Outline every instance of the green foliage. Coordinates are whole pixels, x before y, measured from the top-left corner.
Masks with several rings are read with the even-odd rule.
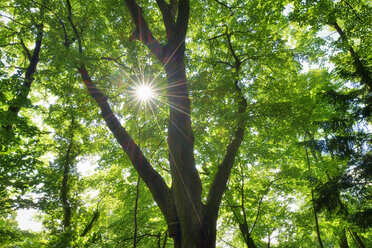
[[[358,234],[366,247],[372,245],[371,216],[371,98],[372,38],[368,23],[372,23],[371,4],[367,1],[207,1],[192,2],[186,44],[186,62],[193,131],[195,163],[203,185],[202,199],[205,204],[212,181],[239,124],[246,121],[244,140],[239,149],[220,208],[218,222],[217,246],[250,247],[249,238],[259,247],[317,247],[321,236],[324,247],[338,247],[340,235],[345,231],[349,247],[356,247],[352,235]],[[111,135],[78,74],[77,67],[84,65],[97,86],[107,97],[115,114],[155,169],[170,187],[172,183],[167,136],[170,107],[168,98],[166,76],[162,66],[141,42],[131,41],[134,26],[125,4],[110,0],[89,2],[71,1],[71,14],[66,1],[31,1],[13,0],[0,3],[0,121],[0,247],[129,247],[133,245],[135,213],[137,221],[137,247],[173,247],[173,239],[168,236],[167,223],[144,182],[140,180],[138,196],[136,189],[138,175],[120,145]],[[155,1],[138,1],[154,36],[164,45],[166,41],[162,15]],[[39,217],[44,229],[38,233],[20,230],[15,220],[16,209],[35,207],[41,212]],[[31,87],[25,87],[26,73],[41,24],[44,30],[40,55]],[[133,88],[140,81],[152,81],[157,97],[147,105],[134,100]],[[241,88],[247,103],[247,109],[242,115],[238,110],[240,103],[236,87]],[[97,169],[90,175],[81,175],[79,167],[90,163]],[[17,113],[10,111],[12,107],[21,109]],[[234,63],[238,58],[240,62],[238,70]],[[318,69],[306,70],[307,64]],[[138,209],[133,208],[138,197]]]

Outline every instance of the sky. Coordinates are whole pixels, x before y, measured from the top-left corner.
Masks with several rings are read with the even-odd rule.
[[[37,221],[35,218],[35,215],[39,212],[35,209],[21,209],[17,211],[17,215],[16,219],[18,223],[19,228],[23,230],[41,231],[42,229],[42,223]]]

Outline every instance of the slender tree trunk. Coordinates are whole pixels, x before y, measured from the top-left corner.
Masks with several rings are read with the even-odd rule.
[[[137,231],[138,227],[137,220],[137,214],[138,206],[139,192],[140,180],[140,176],[138,176],[136,187],[136,196],[134,210],[134,233],[133,244],[133,248],[136,248],[137,244]]]
[[[314,192],[313,186],[313,182],[311,180],[311,193],[313,209],[314,219],[315,219],[316,231],[319,244],[320,247],[323,248],[323,245],[320,233],[319,225],[318,221],[318,217],[316,211]],[[306,145],[305,144],[306,157],[308,166],[308,170],[309,170],[311,176],[311,170],[309,157],[308,152]]]
[[[247,223],[243,223],[242,225],[240,222],[239,227],[240,231],[248,248],[256,248],[256,246],[252,238],[251,237],[251,233],[249,232]],[[235,217],[238,219],[236,215]]]
[[[162,247],[159,246],[159,248],[165,248],[167,241],[168,236],[168,232],[165,232],[164,237],[165,235]]]
[[[61,192],[61,199],[63,207],[64,213],[63,228],[65,232],[68,228],[69,228],[71,220],[71,208],[68,199],[68,184],[70,167],[71,153],[72,143],[72,139],[71,139],[66,155],[65,160],[63,166],[63,174]]]
[[[351,230],[350,231],[349,229],[350,233],[354,239],[357,244],[359,248],[366,248],[366,247],[361,239],[357,233]]]
[[[347,240],[346,231],[344,228],[341,235],[340,244],[340,248],[349,248],[349,246]]]
[[[71,207],[69,201],[69,179],[70,169],[71,163],[73,159],[72,157],[73,135],[72,135],[70,140],[68,146],[63,164],[63,170],[62,183],[60,193],[60,198],[62,203],[63,211],[63,231],[64,231],[61,236],[61,242],[60,246],[63,247],[69,247],[71,239],[71,232],[70,228],[71,220]],[[72,122],[71,127],[73,124],[73,119]]]
[[[323,248],[323,245],[320,233],[319,223],[318,222],[318,217],[315,209],[314,194],[314,190],[312,185],[311,191],[313,206],[314,220],[315,218],[316,231],[320,247]]]

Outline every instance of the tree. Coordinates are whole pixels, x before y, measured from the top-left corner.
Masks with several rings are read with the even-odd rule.
[[[190,111],[190,102],[186,85],[184,58],[184,40],[188,24],[189,12],[188,2],[179,1],[177,22],[174,14],[170,13],[171,6],[163,2],[158,3],[163,16],[165,28],[167,32],[167,45],[162,45],[153,36],[143,16],[142,11],[135,2],[130,1],[126,3],[137,30],[133,33],[132,38],[140,39],[152,52],[162,64],[166,73],[168,81],[168,90],[170,110],[170,123],[168,129],[168,143],[170,155],[170,164],[172,179],[172,189],[168,189],[165,183],[143,157],[142,153],[135,144],[132,139],[114,116],[104,94],[91,80],[86,66],[80,61],[76,66],[92,96],[100,106],[104,118],[110,129],[129,156],[132,162],[144,181],[148,186],[169,224],[176,225],[168,228],[172,230],[169,235],[176,238],[176,244],[185,242],[184,246],[189,246],[188,242],[198,242],[197,246],[215,243],[216,224],[219,206],[225,186],[237,152],[244,136],[245,122],[244,117],[239,117],[235,133],[227,149],[226,154],[217,171],[204,207],[201,200],[201,182],[195,167],[193,151],[193,137],[191,128]],[[227,31],[225,35],[228,45],[228,51],[233,62],[225,62],[232,69],[232,86],[237,90],[237,115],[242,115],[245,111],[247,103],[243,95],[239,81],[239,75],[243,61],[235,52],[230,38],[235,34]],[[82,37],[73,21],[71,4],[67,1],[68,14],[67,18],[77,40],[79,53],[83,53]],[[197,229],[190,231],[190,226]],[[181,221],[178,216],[183,216]],[[199,236],[199,241],[194,237]]]
[[[20,3],[17,8],[11,3],[6,2],[1,12],[1,34],[0,45],[1,49],[0,88],[0,161],[1,166],[0,187],[0,217],[2,224],[0,229],[4,236],[1,244],[6,245],[3,241],[9,239],[14,239],[16,243],[22,243],[23,237],[29,237],[30,242],[24,242],[24,245],[33,246],[29,243],[37,244],[33,234],[21,231],[14,227],[14,210],[34,206],[32,199],[28,194],[34,186],[40,184],[40,179],[34,169],[43,166],[40,158],[44,153],[44,149],[40,130],[30,122],[30,116],[26,114],[19,117],[20,110],[33,108],[28,96],[35,78],[42,44],[43,32],[43,12],[38,10],[32,13],[30,4]]]
[[[244,118],[238,125],[233,139],[227,148],[226,154],[216,174],[208,194],[207,200],[204,205],[201,198],[202,190],[201,182],[195,166],[193,150],[194,137],[192,133],[190,113],[190,102],[186,81],[184,56],[185,48],[185,38],[188,25],[189,13],[189,1],[179,1],[177,9],[177,18],[175,22],[175,14],[171,12],[172,5],[162,1],[157,2],[162,13],[167,35],[167,45],[161,45],[153,36],[143,16],[142,10],[135,1],[125,1],[136,28],[132,37],[143,42],[163,65],[168,81],[168,91],[170,108],[168,134],[169,159],[172,179],[172,188],[168,187],[162,177],[156,172],[132,138],[118,120],[112,111],[106,96],[91,79],[84,63],[80,62],[76,66],[89,92],[101,109],[102,115],[111,131],[128,156],[131,162],[149,189],[162,212],[167,222],[169,230],[169,236],[174,239],[175,247],[214,247],[215,245],[218,211],[224,190],[239,147],[243,139],[245,126]],[[243,114],[247,105],[240,88],[238,75],[241,63],[240,59],[236,56],[230,42],[230,49],[235,61],[233,65],[236,75],[233,82],[240,96],[238,113]],[[72,18],[72,4],[67,0],[68,19],[78,43],[78,53],[83,54],[82,37],[76,27]]]
[[[334,52],[330,60],[335,63],[335,73],[339,78],[354,85],[354,87],[344,87],[336,89],[328,89],[322,95],[326,105],[331,104],[337,111],[332,111],[327,119],[316,122],[312,132],[310,142],[313,158],[317,164],[323,164],[326,159],[324,155],[327,155],[329,160],[328,164],[333,164],[333,167],[325,167],[322,172],[327,175],[327,180],[320,180],[316,182],[317,197],[313,200],[317,211],[324,209],[342,216],[344,220],[356,219],[350,216],[363,216],[368,219],[370,207],[368,207],[370,172],[365,170],[370,159],[370,134],[366,126],[370,125],[371,101],[370,97],[371,83],[370,52],[369,48],[371,40],[370,32],[364,33],[364,22],[369,20],[371,6],[361,2],[362,9],[355,1],[343,1],[336,3],[329,1],[321,1],[311,6],[306,3],[295,2],[296,10],[291,14],[292,18],[303,25],[309,25],[317,31],[327,27],[339,34],[337,40],[333,42]],[[355,232],[355,223],[343,224],[345,226],[354,230],[354,236],[358,247],[364,247],[363,243]],[[347,248],[348,243],[344,229],[341,228],[342,238],[339,244]],[[346,203],[352,201],[365,202],[366,204],[350,207],[354,210],[349,209]],[[358,195],[359,200],[352,200],[354,195]],[[362,221],[358,223],[366,228]],[[343,196],[348,200],[342,200]]]
[[[225,241],[233,245],[268,246],[316,244],[315,229],[321,246],[333,245],[337,223],[326,218],[324,213],[315,212],[317,192],[324,186],[348,172],[346,162],[316,148],[315,144],[323,138],[350,135],[354,140],[359,134],[351,131],[358,120],[369,123],[369,38],[358,43],[356,37],[367,27],[359,20],[370,8],[360,10],[365,3],[320,1],[313,5],[300,1],[200,1],[206,8],[193,7],[188,0],[169,1],[159,0],[150,2],[126,0],[119,4],[111,0],[87,3],[83,1],[6,1],[4,14],[12,16],[13,10],[26,9],[26,14],[12,24],[3,23],[5,37],[12,37],[11,28],[23,39],[18,31],[24,24],[34,23],[35,30],[28,40],[36,42],[34,52],[38,50],[38,84],[33,84],[21,98],[26,102],[38,105],[38,109],[20,109],[12,112],[18,120],[33,114],[40,117],[43,123],[36,123],[42,132],[44,141],[48,140],[48,150],[34,142],[40,153],[49,158],[37,164],[24,162],[30,170],[47,181],[43,189],[37,181],[29,186],[44,195],[51,205],[40,203],[39,208],[43,211],[50,244],[118,247],[130,244],[136,247],[157,243],[157,247],[165,247],[173,241],[174,247],[216,247],[218,227],[229,236]],[[318,69],[308,73],[301,72],[301,63],[306,60],[311,63],[322,60],[328,47],[335,48],[334,61],[339,71],[328,72]],[[98,157],[100,171],[92,178],[79,182],[75,168],[77,161],[89,155]],[[157,98],[134,101],[137,84],[153,87]],[[334,27],[342,39],[332,44],[316,35],[325,26]],[[90,188],[99,189],[99,219],[96,205],[78,199]],[[349,132],[325,129],[323,123],[329,123],[347,116]],[[332,108],[327,96],[338,98],[353,98],[351,106]],[[22,61],[16,52],[23,49],[26,61],[32,59],[21,45],[6,53],[12,63]],[[16,132],[17,123],[6,120],[1,130]],[[362,168],[369,151],[352,158]],[[354,14],[350,19],[356,28],[344,24],[343,13]],[[24,148],[29,140],[21,137],[13,149]],[[4,77],[13,78],[17,72],[4,69]],[[225,232],[232,222],[240,233]],[[363,199],[358,199],[350,204],[354,209]],[[21,128],[33,122],[32,118],[26,119]],[[346,197],[352,197],[355,192],[344,190]],[[97,104],[101,113],[101,119],[95,113]],[[290,205],[297,200],[298,212]],[[238,174],[234,169],[239,163],[242,169]],[[361,84],[348,86],[350,79]],[[32,77],[25,76],[25,80],[30,86]],[[6,102],[1,108],[8,110],[10,105]],[[19,179],[18,175],[10,175],[10,180]],[[319,153],[326,158],[319,163]],[[311,235],[311,240],[305,241],[305,235]],[[366,197],[370,188],[366,182]],[[8,100],[9,96],[3,93],[2,98]],[[39,103],[44,96],[47,103]],[[358,112],[358,117],[348,114]]]

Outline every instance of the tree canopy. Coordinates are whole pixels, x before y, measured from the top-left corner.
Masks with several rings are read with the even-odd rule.
[[[316,1],[166,0],[83,1],[77,0],[4,0],[0,5],[0,246],[9,247],[249,247],[321,247],[362,248],[372,246],[372,171],[371,138],[372,78],[372,4],[367,0]],[[41,231],[21,230],[16,221],[17,211],[29,208],[38,210],[38,219],[44,227]],[[84,167],[94,168],[94,172],[88,174],[81,172]]]

